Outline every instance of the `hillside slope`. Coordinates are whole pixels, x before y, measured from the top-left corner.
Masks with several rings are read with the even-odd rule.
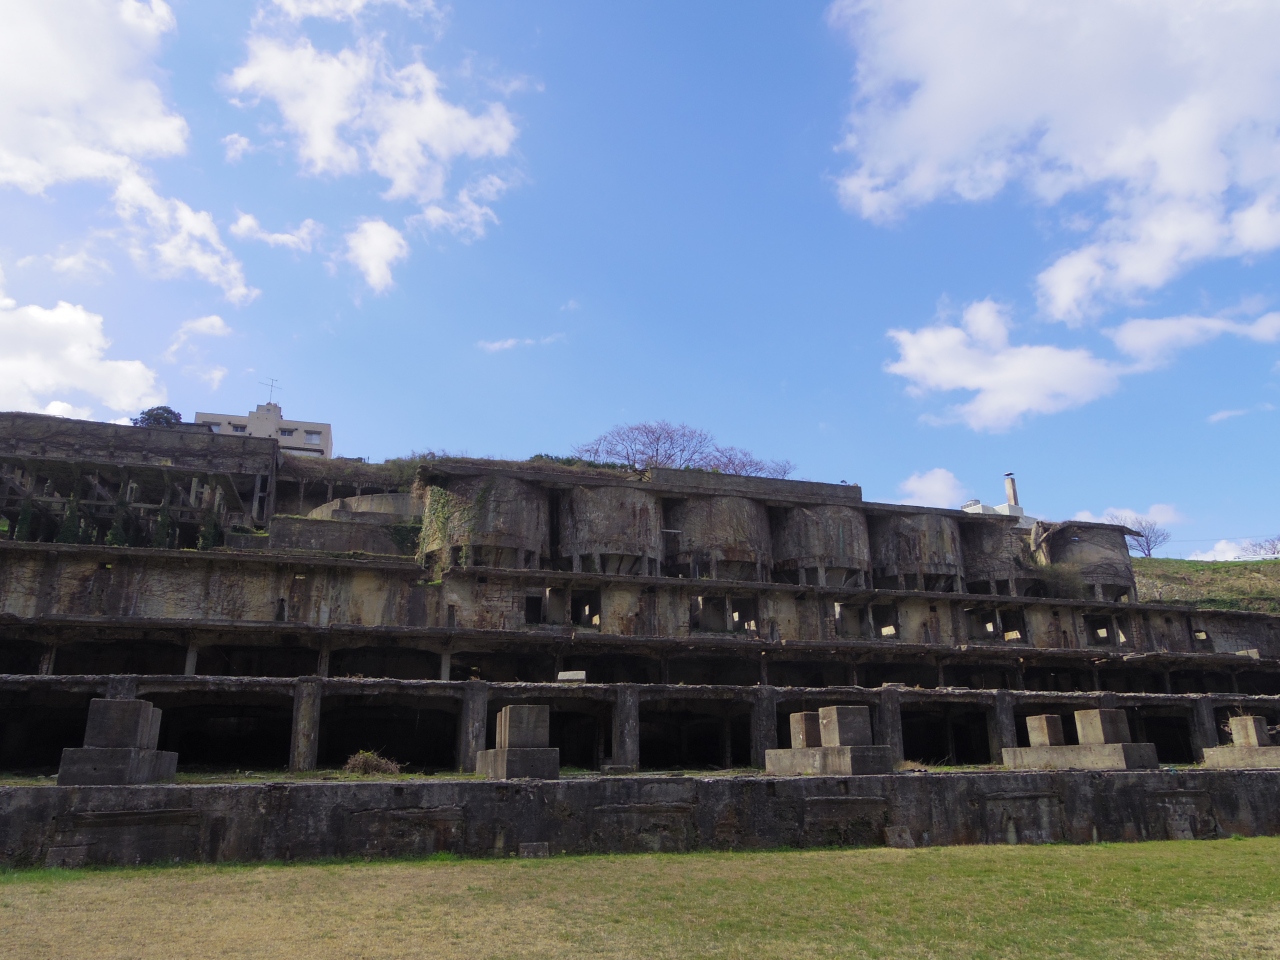
[[[1147,602],[1185,603],[1217,609],[1280,613],[1280,560],[1224,562],[1134,558],[1133,563],[1140,601]]]

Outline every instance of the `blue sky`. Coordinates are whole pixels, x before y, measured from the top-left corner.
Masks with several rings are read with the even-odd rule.
[[[1270,47],[1280,19],[1274,3],[1050,2],[908,0],[751,4],[265,0],[251,2],[0,0],[0,333],[0,407],[113,420],[160,401],[182,410],[244,411],[267,398],[261,380],[277,378],[286,416],[332,422],[339,454],[379,459],[425,449],[509,457],[563,452],[619,423],[661,418],[690,423],[763,457],[792,459],[801,478],[861,483],[868,499],[954,505],[971,496],[998,503],[1003,472],[1016,470],[1027,511],[1052,520],[1120,508],[1156,516],[1174,532],[1168,555],[1213,551],[1216,542],[1280,534],[1275,437],[1280,404],[1280,68]]]

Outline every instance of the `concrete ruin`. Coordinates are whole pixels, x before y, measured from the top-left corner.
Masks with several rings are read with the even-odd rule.
[[[1059,716],[1065,747],[1080,746],[1076,711],[1122,710],[1134,742],[1151,744],[1159,764],[1194,764],[1222,745],[1233,714],[1280,721],[1280,617],[1145,601],[1138,596],[1121,526],[1034,521],[1018,509],[945,510],[863,501],[860,487],[660,469],[644,471],[453,458],[381,463],[290,456],[269,438],[90,423],[32,414],[0,416],[0,770],[52,770],[66,748],[79,748],[93,698],[145,699],[163,712],[156,748],[179,755],[180,770],[337,768],[357,749],[376,749],[413,770],[475,772],[483,751],[498,751],[499,714],[510,705],[546,709],[547,743],[565,767],[608,772],[766,768],[769,753],[789,743],[790,716],[831,707],[866,708],[871,744],[830,744],[838,749],[878,748],[892,763],[962,766],[999,763],[1006,749],[1033,747],[1027,718]]]

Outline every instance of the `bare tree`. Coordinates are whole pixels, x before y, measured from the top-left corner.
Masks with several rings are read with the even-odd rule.
[[[695,468],[747,476],[786,477],[795,469],[789,461],[764,461],[741,449],[719,446],[708,432],[682,424],[674,425],[667,421],[657,421],[615,427],[591,442],[576,447],[573,452],[575,456],[589,461],[621,463],[636,469],[659,467],[675,469]]]
[[[1253,541],[1248,541],[1243,545],[1242,552],[1244,556],[1259,557],[1267,557],[1280,555],[1280,536]]]
[[[1155,520],[1130,513],[1113,513],[1103,518],[1109,522],[1125,526],[1132,531],[1125,536],[1130,552],[1149,558],[1153,556],[1154,551],[1170,541],[1172,535],[1168,530],[1160,526]]]

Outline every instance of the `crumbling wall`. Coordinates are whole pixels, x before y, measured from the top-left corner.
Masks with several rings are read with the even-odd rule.
[[[601,563],[597,558],[608,556],[659,560],[663,552],[661,503],[658,497],[646,491],[620,486],[576,486],[559,494],[558,535],[560,556],[575,562],[575,569],[581,569],[583,556],[593,558],[593,563]],[[647,561],[635,573],[642,576],[650,573]],[[606,560],[601,566],[608,567]]]
[[[964,578],[964,572],[959,525],[955,518],[937,513],[896,513],[874,514],[868,517],[873,571],[877,583],[901,578],[901,588],[949,591],[956,591]]]
[[[692,577],[712,577],[718,579],[758,580],[766,578],[772,566],[772,540],[767,509],[761,502],[738,497],[711,496],[669,501],[665,517],[665,529],[677,531],[678,547],[667,559],[668,564],[687,569]]]
[[[842,586],[849,584],[853,586],[869,585],[871,558],[867,519],[862,510],[832,504],[779,510],[772,532],[773,559],[780,571],[816,571],[823,585]],[[807,575],[802,581],[798,575],[795,582],[809,583]]]
[[[549,556],[549,525],[547,492],[536,485],[502,476],[448,478],[446,486],[437,485],[419,486],[416,493],[424,502],[421,552],[438,556],[450,554],[449,563],[538,569]]]
[[[417,537],[411,534],[397,539],[389,529],[397,517],[384,513],[390,523],[366,523],[335,519],[312,519],[292,517],[274,517],[269,526],[269,549],[277,551],[304,551],[328,553],[360,553],[380,555],[413,557],[418,551]]]

